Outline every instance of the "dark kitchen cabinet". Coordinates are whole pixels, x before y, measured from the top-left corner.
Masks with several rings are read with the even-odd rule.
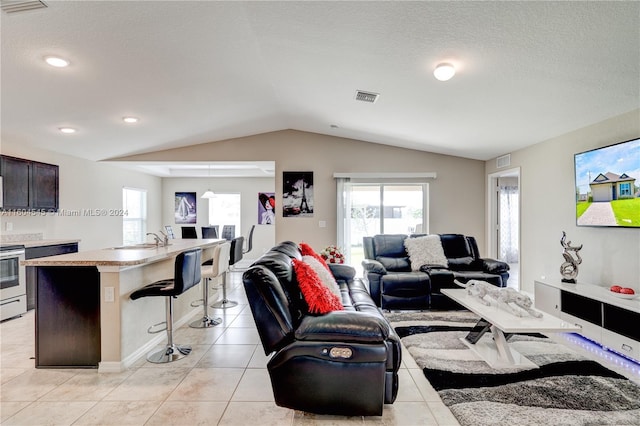
[[[29,209],[29,185],[31,169],[31,161],[17,158],[2,156],[0,159],[0,174],[3,179],[2,191],[3,201],[3,209]]]
[[[58,211],[59,193],[59,167],[55,165],[37,162],[32,162],[31,169],[30,194],[30,202],[31,208],[39,210],[54,211]]]
[[[25,258],[26,260],[70,253],[74,253],[78,251],[78,243],[67,243],[65,244],[61,244],[32,247],[27,247],[25,250]],[[25,278],[26,284],[27,310],[35,309],[36,299],[37,273],[36,267],[29,266],[25,268],[26,272]]]
[[[3,180],[2,191],[3,201],[2,208],[6,210],[15,209],[57,211],[59,206],[59,167],[55,165],[6,156],[0,156],[0,174]]]

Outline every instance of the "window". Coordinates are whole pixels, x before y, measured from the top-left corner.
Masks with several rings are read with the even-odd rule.
[[[223,225],[235,225],[235,237],[241,235],[240,225],[241,227],[241,194],[237,193],[222,193],[216,192],[215,197],[209,199],[209,225],[219,225],[219,232],[222,232]]]
[[[624,183],[620,183],[620,196],[623,197],[630,197],[631,195],[630,183],[628,182],[622,182]]]
[[[123,208],[124,212],[123,219],[123,245],[128,245],[141,243],[145,242],[147,225],[147,190],[131,188],[123,188]]]

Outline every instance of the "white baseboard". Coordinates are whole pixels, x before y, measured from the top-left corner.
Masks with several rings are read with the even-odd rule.
[[[118,373],[123,371],[135,364],[139,359],[146,356],[153,349],[166,341],[166,333],[161,333],[142,346],[119,362],[99,362],[98,369],[98,373]],[[190,322],[196,314],[201,314],[203,308],[196,307],[178,320],[174,322],[174,329],[177,329]]]

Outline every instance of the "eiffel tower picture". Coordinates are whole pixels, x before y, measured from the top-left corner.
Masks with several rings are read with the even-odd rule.
[[[308,217],[313,216],[313,172],[283,172],[283,217]]]

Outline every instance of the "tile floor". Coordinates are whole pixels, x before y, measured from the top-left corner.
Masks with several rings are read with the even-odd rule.
[[[458,425],[457,421],[441,401],[411,357],[405,354],[400,372],[400,386],[396,403],[386,406],[382,417],[348,417],[315,415],[275,406],[266,366],[267,358],[263,353],[241,283],[241,273],[233,272],[229,280],[229,298],[239,302],[239,306],[225,310],[213,310],[224,319],[221,325],[211,329],[192,329],[185,326],[176,331],[175,342],[192,344],[193,351],[188,357],[171,364],[152,364],[143,359],[127,371],[120,373],[99,373],[95,370],[34,369],[34,343],[33,311],[19,318],[0,323],[0,424],[5,425],[209,425],[343,425],[362,424],[395,425]],[[573,338],[561,338],[562,342],[640,383],[640,366],[617,358]]]
[[[343,425],[362,424],[395,425],[458,425],[457,421],[439,398],[410,356],[405,356],[400,373],[400,386],[396,403],[386,406],[382,417],[349,417],[316,415],[279,407],[275,405],[266,366],[267,358],[264,354],[242,286],[241,273],[235,272],[229,276],[229,298],[239,302],[239,306],[224,310],[214,309],[214,314],[223,318],[223,324],[211,329],[192,329],[185,326],[176,330],[174,340],[179,343],[190,343],[194,351],[186,358],[170,364],[151,364],[142,359],[127,371],[120,373],[99,373],[95,370],[64,369],[34,369],[34,311],[21,317],[0,323],[1,366],[0,409],[0,424],[5,425],[212,425]]]

